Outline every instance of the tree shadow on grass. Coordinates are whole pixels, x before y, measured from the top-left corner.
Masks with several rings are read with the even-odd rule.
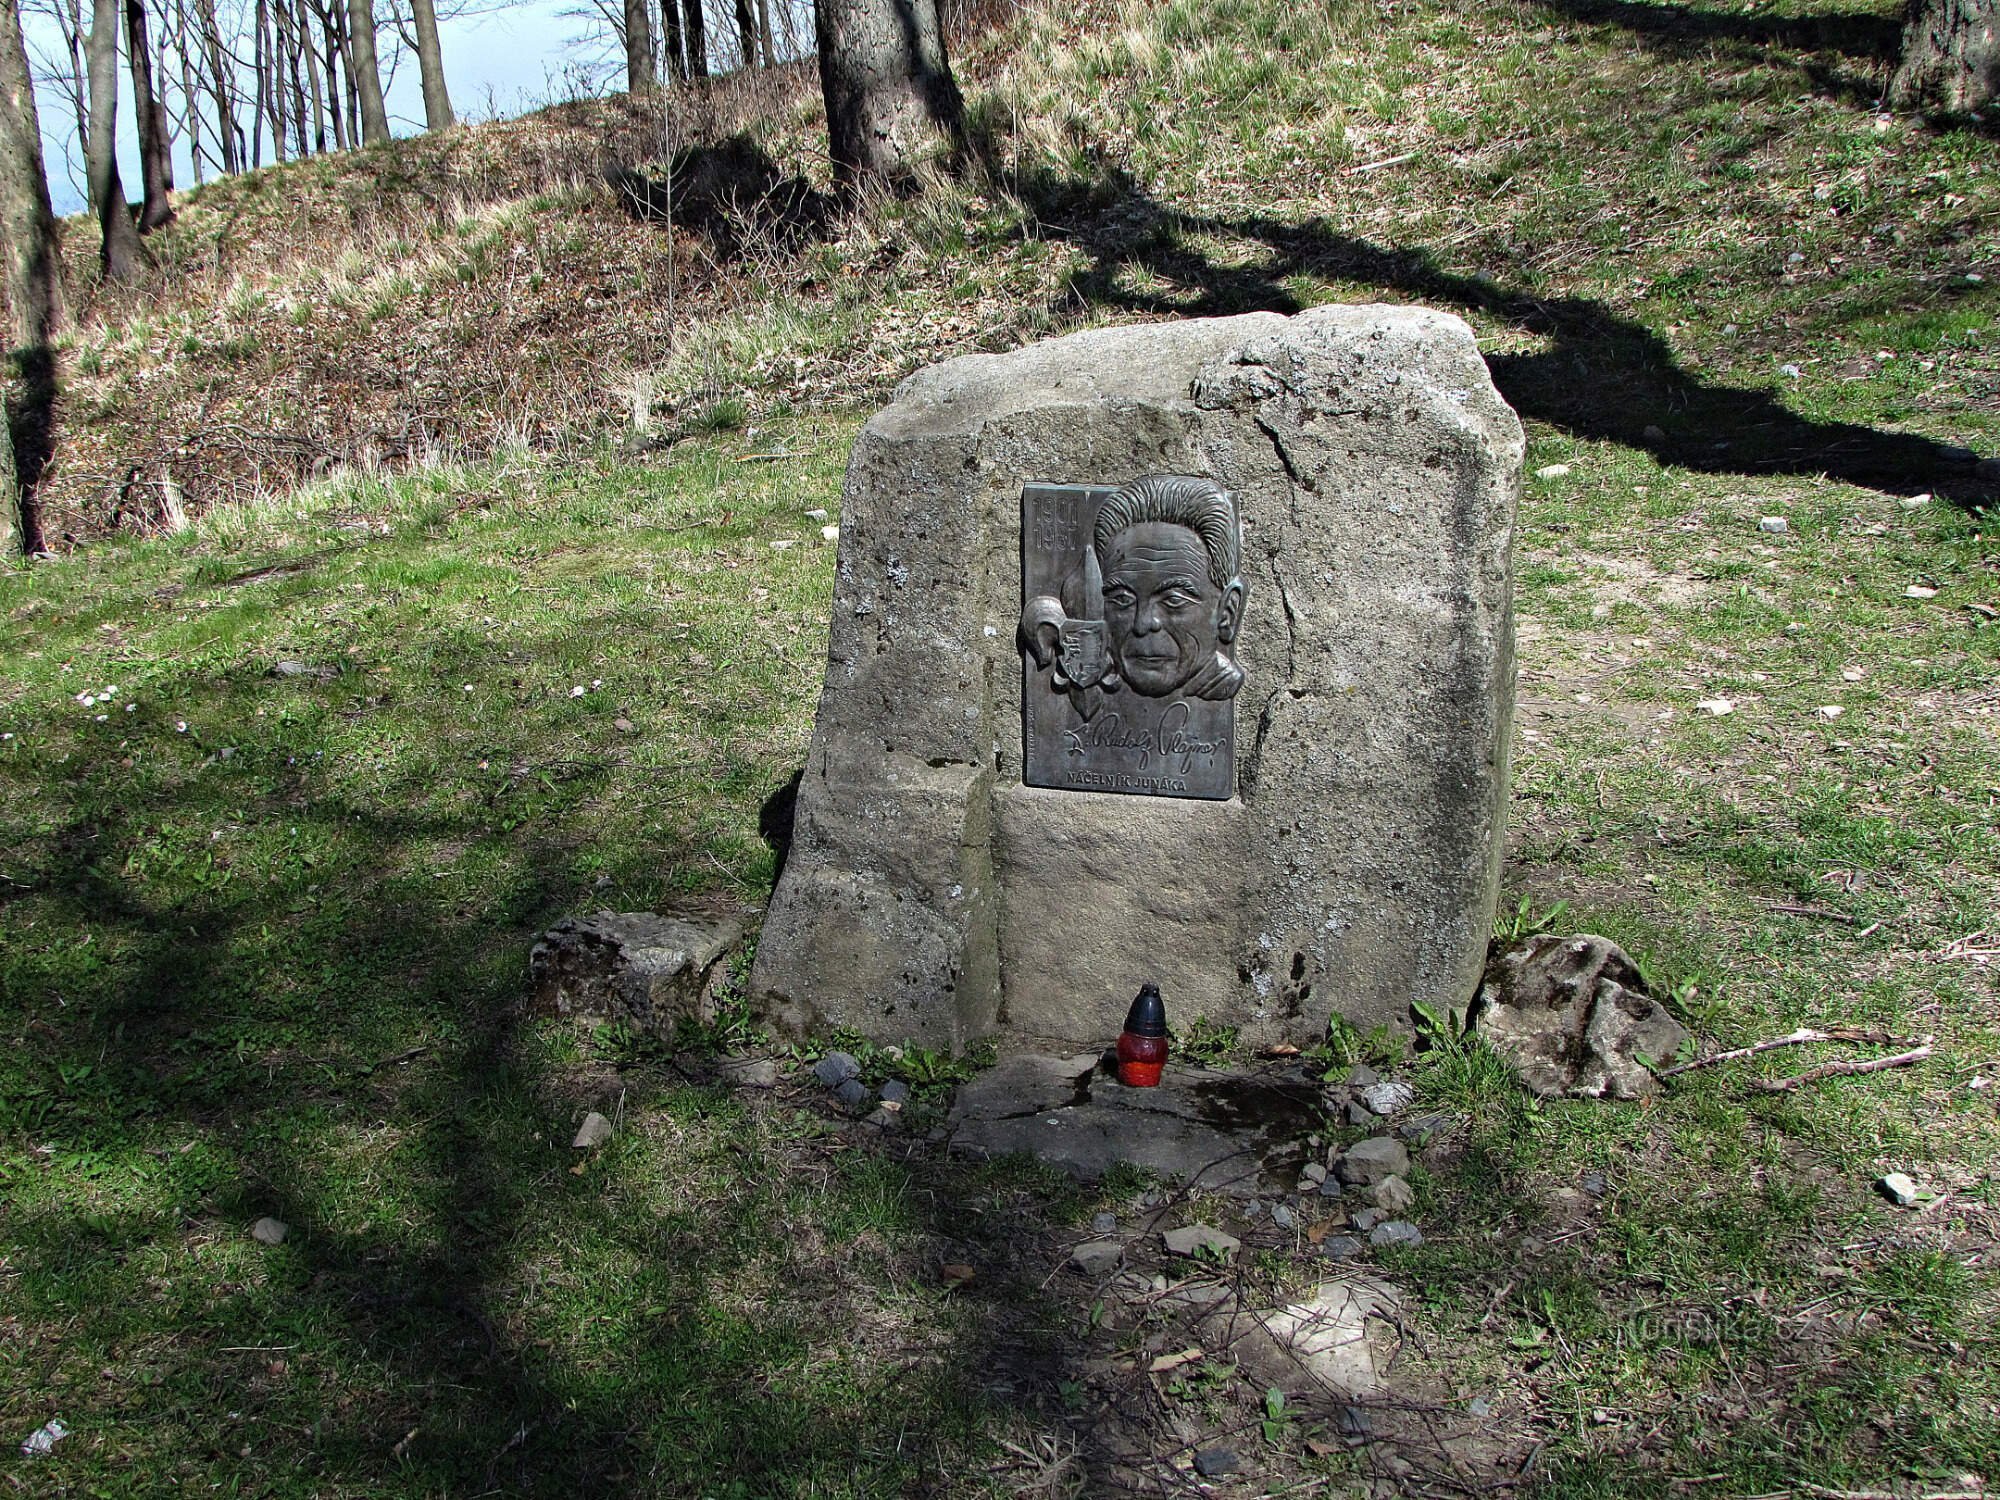
[[[1671,347],[1653,330],[1589,297],[1544,297],[1442,268],[1428,248],[1383,246],[1341,232],[1321,218],[1293,223],[1254,213],[1234,217],[1178,211],[1112,174],[1114,192],[1053,178],[1025,181],[1020,190],[1048,238],[1077,245],[1090,259],[1069,281],[1069,295],[1083,305],[1158,316],[1218,316],[1254,311],[1299,312],[1303,307],[1291,284],[1300,277],[1371,285],[1385,295],[1481,315],[1547,341],[1539,352],[1488,355],[1495,386],[1520,414],[1581,438],[1615,442],[1651,453],[1659,462],[1706,473],[1820,475],[1893,494],[1932,492],[1967,504],[1989,498],[1991,487],[1975,477],[1976,453],[1920,436],[1796,415],[1772,392],[1712,382],[1682,367]],[[1243,263],[1223,264],[1196,244],[1203,236],[1246,246],[1254,253]]]
[[[938,1493],[992,1424],[1042,1427],[1058,1380],[1053,1348],[1028,1315],[1046,1254],[1012,1255],[1020,1224],[981,1220],[991,1179],[958,1164],[768,1118],[660,1050],[621,1054],[526,1013],[524,956],[530,938],[577,899],[572,850],[560,836],[571,809],[638,793],[614,760],[575,766],[549,791],[522,775],[488,801],[400,798],[402,767],[338,784],[294,754],[315,713],[347,714],[371,702],[353,676],[269,678],[253,663],[193,675],[178,700],[236,728],[227,760],[156,725],[10,717],[46,758],[0,764],[0,776],[46,773],[0,867],[0,1023],[17,1044],[0,1071],[0,1176],[21,1192],[0,1216],[23,1392],[77,1433],[54,1459],[70,1478],[128,1476],[134,1492],[250,1479],[265,1493],[867,1495]],[[635,867],[714,864],[738,851],[697,828],[628,854]],[[321,862],[310,872],[231,852],[249,829],[291,834]],[[413,695],[381,743],[443,744],[449,719]],[[577,1114],[589,1107],[623,1117],[613,1142],[588,1156],[569,1147]],[[119,791],[117,739],[178,760]],[[981,1286],[947,1295],[935,1264],[977,1259]],[[305,601],[320,558],[305,558],[272,607]],[[266,1214],[292,1226],[282,1246],[253,1245],[246,1230]],[[481,872],[476,884],[433,880],[449,852]],[[481,648],[438,666],[455,683]]]

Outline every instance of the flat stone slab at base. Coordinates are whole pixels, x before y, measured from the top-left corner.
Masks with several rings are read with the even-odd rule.
[[[1304,1157],[1303,1138],[1316,1127],[1317,1087],[1296,1070],[1244,1073],[1169,1067],[1159,1087],[1140,1089],[1124,1088],[1101,1053],[1085,1053],[1066,1058],[1022,1054],[1008,1059],[959,1088],[948,1124],[951,1149],[989,1157],[1023,1152],[1089,1182],[1122,1162],[1210,1190],[1246,1197],[1291,1188]]]

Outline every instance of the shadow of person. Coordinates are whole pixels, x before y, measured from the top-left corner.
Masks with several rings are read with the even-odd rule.
[[[1085,304],[1151,315],[1214,316],[1260,310],[1295,313],[1303,307],[1288,284],[1300,277],[1368,284],[1391,296],[1485,315],[1547,341],[1543,349],[1487,357],[1496,386],[1518,413],[1578,437],[1615,442],[1650,452],[1663,463],[1707,473],[1820,475],[1892,494],[1930,492],[1967,504],[1991,498],[1991,486],[1976,476],[1977,453],[1918,435],[1800,416],[1769,391],[1711,381],[1685,368],[1665,339],[1642,323],[1588,297],[1543,297],[1442,268],[1428,249],[1389,247],[1338,232],[1321,218],[1294,223],[1263,215],[1230,216],[1182,212],[1160,203],[1113,169],[1095,185],[1048,177],[1023,179],[1018,189],[1047,237],[1079,246],[1090,262],[1070,280],[1068,294]],[[1202,238],[1247,243],[1263,251],[1249,263],[1223,264],[1197,246]]]

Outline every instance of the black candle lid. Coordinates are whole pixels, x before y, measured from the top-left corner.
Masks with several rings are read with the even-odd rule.
[[[1124,1030],[1134,1035],[1151,1038],[1166,1037],[1167,1031],[1163,1000],[1157,985],[1150,981],[1145,983],[1133,1001],[1124,1024]]]

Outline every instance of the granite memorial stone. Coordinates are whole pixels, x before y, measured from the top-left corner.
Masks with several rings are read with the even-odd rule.
[[[1006,354],[965,356],[915,374],[860,434],[847,471],[826,679],[784,869],[758,947],[751,995],[784,1030],[850,1026],[877,1039],[951,1048],[996,1030],[1017,1041],[1108,1042],[1141,982],[1158,982],[1174,1017],[1236,1024],[1250,1043],[1314,1040],[1335,1011],[1360,1025],[1408,1025],[1412,1003],[1462,1009],[1477,989],[1496,893],[1512,699],[1511,552],[1523,439],[1461,320],[1421,308],[1346,307],[1091,331]]]

